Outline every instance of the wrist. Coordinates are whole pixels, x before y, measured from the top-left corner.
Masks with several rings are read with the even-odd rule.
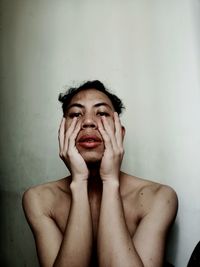
[[[113,190],[118,190],[119,188],[119,180],[117,179],[106,179],[108,180],[103,180],[103,188],[109,188],[110,190],[115,189]]]
[[[77,190],[80,191],[80,190],[83,191],[85,187],[85,189],[87,189],[88,181],[86,180],[72,180],[72,182],[70,184],[70,188],[72,192],[77,191]]]
[[[72,181],[70,185],[71,195],[73,203],[74,201],[78,203],[85,203],[83,202],[88,201],[88,186],[87,181]]]
[[[119,175],[117,174],[113,175],[101,175],[101,179],[103,183],[120,184],[119,183]]]
[[[88,180],[88,176],[90,175],[86,174],[74,174],[72,173],[71,175],[72,181],[77,182],[87,181]]]

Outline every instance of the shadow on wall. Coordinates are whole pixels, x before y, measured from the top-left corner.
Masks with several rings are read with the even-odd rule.
[[[29,227],[25,219],[21,203],[22,193],[18,192],[2,191],[0,193],[0,215],[1,213],[0,230],[1,240],[0,246],[1,250],[0,255],[0,266],[7,267],[35,267],[39,266],[36,253],[33,237]]]

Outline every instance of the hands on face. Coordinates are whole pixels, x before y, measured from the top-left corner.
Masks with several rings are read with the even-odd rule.
[[[60,125],[58,138],[59,140],[59,155],[60,157],[64,162],[71,173],[73,180],[87,180],[88,178],[89,172],[86,164],[84,160],[78,151],[76,147],[75,142],[77,136],[81,128],[81,121],[77,121],[79,120],[75,117],[73,119],[71,124],[67,130],[65,129],[65,125],[66,119],[63,117]]]
[[[118,181],[121,164],[123,157],[124,152],[123,145],[123,132],[122,128],[118,114],[114,111],[113,121],[114,119],[114,127],[111,126],[106,116],[103,116],[97,121],[98,129],[103,139],[105,148],[100,167],[100,176],[102,181],[113,180]],[[59,154],[61,158],[64,162],[70,171],[74,180],[79,179],[84,180],[88,179],[89,171],[86,164],[84,160],[78,151],[76,147],[75,141],[78,134],[81,128],[81,120],[75,117],[67,130],[65,130],[65,125],[66,119],[64,118],[62,119],[59,130]]]
[[[119,177],[120,169],[124,153],[123,144],[123,128],[122,128],[118,114],[114,111],[114,130],[112,129],[110,124],[108,122],[107,117],[103,116],[101,121],[98,121],[98,128],[103,138],[104,142],[105,148],[100,168],[100,174],[102,181],[118,181]]]

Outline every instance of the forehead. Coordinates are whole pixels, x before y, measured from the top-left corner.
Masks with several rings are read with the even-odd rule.
[[[81,91],[74,96],[73,97],[71,101],[70,100],[70,105],[74,103],[78,103],[84,105],[89,104],[94,105],[98,103],[105,103],[109,105],[110,107],[114,109],[114,108],[111,101],[107,95],[102,92],[95,89],[88,89]]]

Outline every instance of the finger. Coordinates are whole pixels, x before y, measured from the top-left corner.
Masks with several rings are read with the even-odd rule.
[[[122,127],[119,116],[116,111],[115,113],[114,111],[114,115],[115,131],[116,141],[119,147],[122,147],[123,145],[123,136]]]
[[[81,122],[79,119],[76,124],[74,130],[69,138],[69,145],[68,149],[70,150],[74,148],[75,148],[76,139],[79,132],[81,128]]]
[[[102,118],[102,121],[104,128],[110,139],[110,141],[114,150],[117,149],[118,143],[117,145],[116,138],[114,131],[111,127],[106,117],[104,115]]]
[[[76,126],[78,120],[76,117],[72,120],[71,124],[67,130],[65,134],[64,147],[63,151],[64,149],[65,153],[68,149],[69,141],[69,139],[73,132]]]
[[[106,149],[110,149],[114,150],[113,149],[111,142],[110,137],[106,131],[103,124],[101,120],[99,120],[97,121],[98,129],[103,139],[104,143]]]
[[[63,117],[61,121],[58,133],[59,148],[59,152],[60,154],[63,149],[64,143],[64,139],[65,125],[65,118]]]

